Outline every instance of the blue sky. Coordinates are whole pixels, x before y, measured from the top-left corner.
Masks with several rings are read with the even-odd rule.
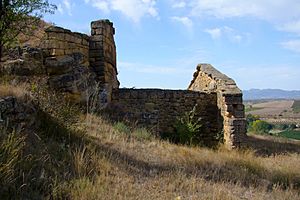
[[[294,0],[164,0],[48,0],[59,7],[55,14],[45,16],[45,20],[70,29],[89,34],[91,21],[106,18],[112,21],[116,30],[115,40],[116,40],[119,77],[122,87],[186,89],[190,82],[197,63],[209,63],[225,74],[233,78],[241,89],[260,88],[275,88],[293,90],[300,90],[300,0]]]

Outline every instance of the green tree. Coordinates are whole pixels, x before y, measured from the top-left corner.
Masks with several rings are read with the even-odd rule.
[[[272,128],[272,127],[273,126],[265,121],[261,120],[257,120],[253,122],[250,128],[250,131],[260,134],[264,134],[269,132]]]
[[[49,13],[53,14],[56,6],[48,3],[48,0],[0,0],[0,63],[3,56],[3,48],[7,46],[7,47],[11,45],[11,43],[15,41],[16,37],[21,33],[26,35],[30,33],[34,27],[36,27],[40,19],[44,14]]]

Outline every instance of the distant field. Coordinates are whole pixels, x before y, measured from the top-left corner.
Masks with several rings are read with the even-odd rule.
[[[285,131],[278,133],[278,136],[287,138],[300,140],[300,131],[292,130],[289,130]]]
[[[262,108],[254,107],[246,106],[245,108],[245,112],[248,112],[257,110],[264,109]]]
[[[298,113],[300,112],[300,100],[295,100],[292,106],[293,112]]]
[[[255,103],[251,105],[252,107],[249,111],[245,110],[250,114],[253,114],[258,115],[262,117],[268,117],[275,116],[279,116],[292,111],[292,105],[294,104],[294,100],[274,100],[276,101],[271,101],[260,103]]]

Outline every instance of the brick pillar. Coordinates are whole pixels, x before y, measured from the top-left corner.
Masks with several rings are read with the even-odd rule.
[[[218,92],[218,107],[219,107],[221,111],[221,115],[223,116],[223,129],[224,133],[225,145],[230,149],[240,147],[242,146],[243,141],[245,141],[246,135],[246,128],[247,126],[245,116],[244,107],[242,99],[242,94],[228,94],[220,92]]]
[[[115,44],[114,39],[115,30],[113,26],[113,23],[108,20],[99,20],[91,22],[91,31],[89,55],[90,66],[96,74],[96,79],[98,82],[101,89],[103,89],[102,94],[102,98],[105,103],[109,103],[111,100],[111,96],[112,90],[119,87],[119,82],[117,79],[116,53],[116,48]]]

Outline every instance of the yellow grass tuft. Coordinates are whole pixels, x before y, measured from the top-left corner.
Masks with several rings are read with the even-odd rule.
[[[6,84],[4,85],[0,85],[0,98],[3,97],[10,96],[14,96],[18,98],[22,98],[29,94],[25,87],[25,85],[23,85],[15,86]]]

